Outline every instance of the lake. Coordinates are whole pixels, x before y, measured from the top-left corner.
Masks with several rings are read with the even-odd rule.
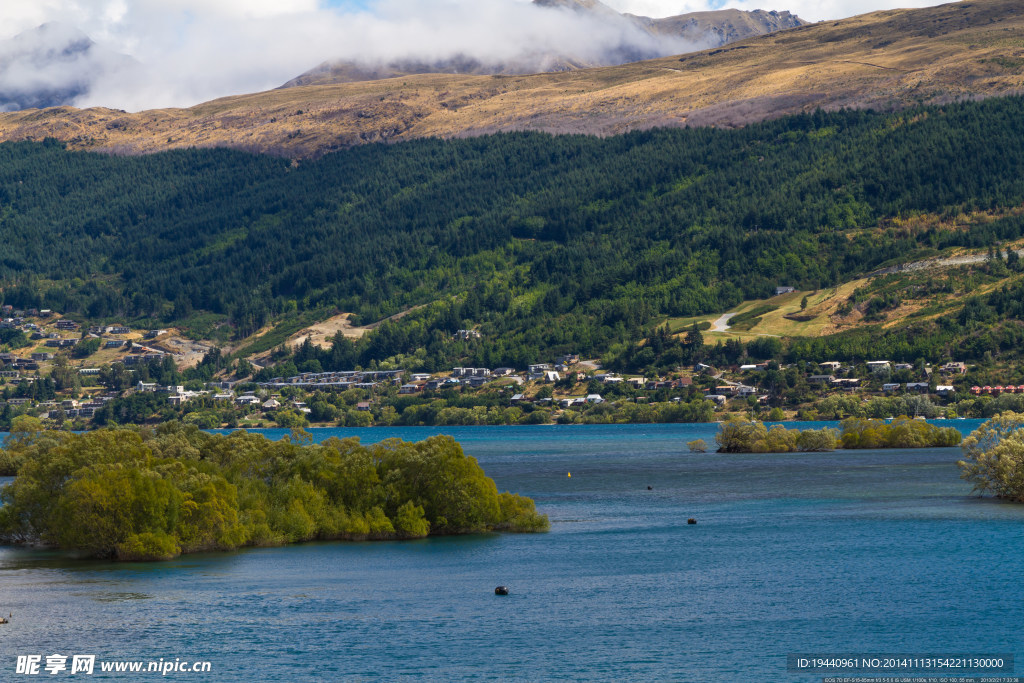
[[[16,655],[95,654],[99,660],[210,661],[211,673],[173,673],[164,678],[196,680],[524,680],[821,681],[822,674],[787,673],[787,653],[911,654],[1014,654],[1024,670],[1024,507],[974,497],[955,466],[959,448],[768,455],[690,454],[684,443],[699,437],[712,444],[717,425],[620,425],[316,430],[315,437],[359,435],[366,443],[393,436],[417,440],[438,432],[454,435],[502,489],[530,495],[553,522],[550,534],[486,535],[375,543],[322,543],[185,557],[162,563],[124,564],[76,560],[60,553],[0,547],[0,613],[14,616],[1,630],[0,680],[15,679]],[[92,678],[147,680],[146,675],[101,674]],[[498,584],[510,586],[510,596],[494,596]],[[980,421],[952,421],[966,431]],[[285,430],[264,430],[275,439]]]

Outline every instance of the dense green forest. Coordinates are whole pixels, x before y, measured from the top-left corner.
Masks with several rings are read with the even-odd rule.
[[[777,284],[819,289],[886,264],[956,246],[983,246],[1024,236],[1024,218],[1008,212],[1024,202],[1024,98],[1006,98],[885,114],[860,111],[802,115],[733,130],[701,129],[644,131],[611,138],[526,133],[363,146],[302,164],[226,150],[190,150],[127,158],[66,151],[57,142],[0,144],[0,300],[21,307],[45,307],[81,317],[182,324],[207,334],[211,321],[227,321],[239,339],[268,323],[312,312],[356,312],[358,322],[369,323],[418,304],[428,305],[354,344],[338,344],[321,366],[351,367],[398,356],[430,370],[458,359],[478,365],[521,365],[555,353],[573,351],[594,356],[613,350],[621,368],[655,364],[662,352],[638,345],[663,318],[723,311],[745,299],[768,296]],[[987,210],[1003,217],[961,229],[900,227],[894,220],[921,215],[948,216]],[[484,333],[482,341],[454,341],[451,334],[470,325]],[[896,336],[882,341],[886,349],[921,343]],[[853,334],[841,342],[852,349],[869,343]],[[1005,316],[1008,307],[979,303]]]
[[[43,430],[37,419],[17,417],[0,457],[14,462],[19,478],[0,492],[0,542],[45,543],[95,556],[132,560],[169,558],[182,553],[323,539],[388,539],[497,530],[542,532],[548,528],[547,517],[536,513],[533,500],[509,493],[499,493],[495,484],[451,437],[437,436],[416,444],[393,439],[365,447],[354,438],[313,444],[308,433],[297,431],[283,441],[271,441],[260,435],[237,431],[227,436],[210,434],[176,422],[163,423],[153,431],[109,428],[83,434]]]

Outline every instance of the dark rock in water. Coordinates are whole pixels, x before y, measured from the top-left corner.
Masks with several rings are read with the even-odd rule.
[[[652,486],[648,485],[647,488],[647,490],[652,490]]]
[[[697,524],[697,522],[696,518],[690,518],[687,520],[687,524],[693,525]]]
[[[509,588],[506,586],[499,586],[495,588],[495,595],[509,595]]]

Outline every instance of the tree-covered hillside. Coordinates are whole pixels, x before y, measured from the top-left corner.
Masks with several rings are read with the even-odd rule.
[[[490,364],[528,362],[539,352],[601,353],[612,344],[642,339],[647,325],[664,317],[719,312],[745,299],[767,296],[776,285],[822,288],[899,259],[922,256],[950,246],[983,246],[1024,235],[1024,220],[1011,212],[1024,201],[1024,98],[1010,98],[887,114],[864,112],[814,113],[733,130],[655,130],[611,138],[510,134],[463,140],[431,140],[361,147],[300,164],[225,150],[195,150],[125,158],[66,151],[55,142],[0,144],[0,300],[21,307],[46,307],[82,317],[185,322],[202,313],[223,316],[241,337],[274,320],[306,310],[351,311],[365,324],[419,304],[431,304],[369,338],[353,362],[424,350],[435,359],[457,329],[476,325],[484,335],[473,356]],[[998,220],[979,220],[968,229],[943,227],[942,217],[985,211]]]

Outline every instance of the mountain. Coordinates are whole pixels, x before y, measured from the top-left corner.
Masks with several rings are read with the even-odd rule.
[[[0,140],[58,138],[73,148],[128,153],[152,152],[170,148],[225,146],[298,158],[316,156],[368,142],[434,137],[459,137],[518,130],[605,135],[655,127],[738,126],[814,109],[869,108],[889,110],[918,105],[1024,92],[1024,17],[1018,0],[971,0],[922,9],[876,12],[839,21],[814,24],[749,39],[701,52],[616,66],[517,76],[428,74],[343,84],[289,88],[220,99],[186,109],[151,110],[130,115],[105,108],[0,114]]]
[[[72,152],[57,142],[0,144],[0,304],[58,311],[71,318],[126,322],[145,329],[179,326],[206,338],[242,340],[274,324],[261,343],[267,352],[315,322],[351,312],[350,324],[363,326],[392,318],[330,360],[334,370],[381,363],[424,363],[431,371],[460,365],[521,367],[571,351],[633,369],[679,367],[693,360],[668,340],[644,345],[654,326],[670,321],[673,330],[686,330],[699,315],[713,320],[726,311],[741,313],[729,325],[762,343],[778,344],[771,335],[805,337],[796,360],[873,358],[983,359],[985,354],[1021,356],[1024,262],[995,257],[995,248],[1024,249],[1024,97],[1006,97],[887,113],[859,111],[814,112],[734,129],[663,129],[606,137],[520,133],[455,140],[423,139],[396,145],[364,145],[304,162],[220,149],[191,149],[151,155],[119,156]],[[875,323],[854,344],[818,337],[824,332]],[[780,284],[800,289],[781,311],[778,300],[735,308],[744,301],[770,299]],[[481,340],[457,340],[458,329],[479,329]],[[899,267],[929,261],[935,268]],[[743,351],[733,345],[731,366]],[[997,331],[990,322],[1009,316]]]
[[[0,111],[12,111],[69,105],[88,94],[93,84],[100,78],[113,71],[131,67],[136,63],[130,57],[116,53],[97,44],[75,27],[60,23],[47,23],[0,43]]]
[[[609,40],[606,44],[588,45],[584,53],[576,54],[554,49],[544,52],[527,52],[515,58],[490,61],[464,55],[432,60],[410,57],[383,62],[346,60],[323,63],[284,84],[283,88],[344,83],[432,73],[483,75],[508,75],[564,71],[581,68],[616,65],[684,52],[715,47],[747,38],[805,25],[805,21],[789,12],[724,10],[692,13],[661,19],[619,13],[596,0],[532,0],[537,9],[569,12],[589,23],[580,25],[580,31],[594,35],[594,41]],[[597,32],[587,31],[594,24],[614,30]]]

